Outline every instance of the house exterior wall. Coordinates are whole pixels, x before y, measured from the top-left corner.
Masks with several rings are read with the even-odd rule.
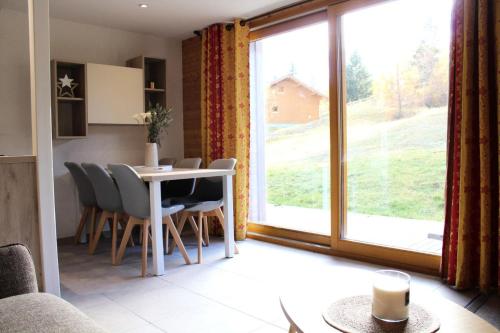
[[[273,85],[268,90],[266,109],[266,122],[273,124],[296,124],[305,123],[319,119],[319,108],[322,97],[315,94],[305,87],[290,80],[284,80]]]

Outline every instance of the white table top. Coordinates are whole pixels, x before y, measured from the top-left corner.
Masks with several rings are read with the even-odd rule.
[[[174,168],[173,170],[164,172],[156,172],[152,173],[142,172],[138,172],[138,173],[144,181],[157,181],[176,180],[180,179],[201,178],[222,176],[235,175],[235,170],[215,169],[188,169]]]

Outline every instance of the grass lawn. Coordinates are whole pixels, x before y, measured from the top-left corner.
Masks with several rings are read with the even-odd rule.
[[[368,214],[443,221],[445,168],[446,108],[420,110],[414,117],[392,121],[384,121],[380,112],[370,113],[365,104],[359,104],[349,109],[351,115],[348,119],[348,151],[346,164],[348,173],[348,207],[350,211]],[[286,205],[313,208],[321,208],[329,205],[329,151],[328,120],[324,119],[314,124],[296,125],[276,130],[268,138],[266,149],[267,191],[268,202],[277,205]]]

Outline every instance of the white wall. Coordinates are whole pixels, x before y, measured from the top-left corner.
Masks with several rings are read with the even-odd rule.
[[[51,19],[51,59],[81,62],[89,62],[124,66],[127,59],[142,55],[167,59],[167,104],[174,108],[174,121],[163,138],[159,156],[183,158],[182,79],[182,64],[181,41],[171,40],[135,33],[56,19]],[[142,164],[144,159],[145,133],[144,128],[137,126],[90,125],[87,138],[75,140],[53,140],[57,234],[59,238],[72,236],[76,228],[80,211],[76,190],[64,165],[64,161],[91,162],[102,164],[117,163]],[[26,13],[0,8],[0,154],[31,154],[31,134],[28,35],[27,17]]]
[[[26,13],[4,9],[0,9],[0,154],[9,155],[32,155],[31,127],[29,50],[28,19]]]
[[[124,66],[127,59],[142,55],[167,59],[167,104],[174,108],[174,121],[163,138],[159,155],[179,158],[183,158],[182,82],[181,41],[167,40],[161,38],[107,28],[55,19],[51,19],[51,57],[55,59],[79,62],[89,62]],[[90,125],[87,138],[75,140],[54,140],[54,165],[57,231],[58,237],[68,237],[73,235],[78,221],[79,207],[77,196],[72,180],[63,164],[66,161],[93,162],[105,165],[109,163],[126,163],[134,165],[142,164],[144,159],[145,132],[142,126],[130,126]]]

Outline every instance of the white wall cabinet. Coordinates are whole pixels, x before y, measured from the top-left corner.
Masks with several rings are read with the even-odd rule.
[[[143,69],[88,63],[86,67],[87,73],[88,122],[90,124],[120,124],[124,125],[137,123],[133,115],[144,111]]]

